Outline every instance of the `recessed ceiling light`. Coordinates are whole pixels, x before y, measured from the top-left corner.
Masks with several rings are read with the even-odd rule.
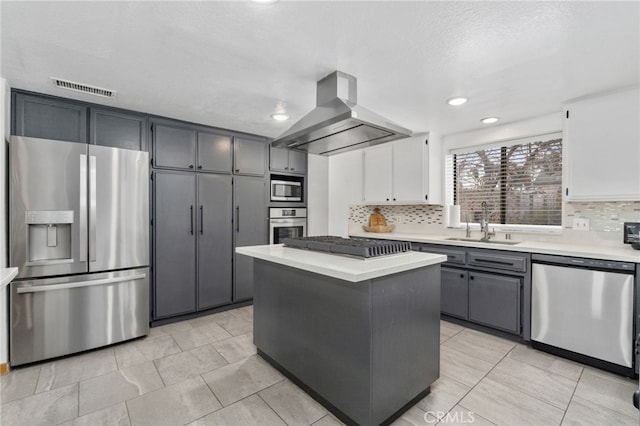
[[[495,123],[500,119],[497,117],[489,117],[479,120],[484,124],[490,124]]]
[[[468,99],[464,97],[455,97],[447,100],[447,102],[449,105],[456,106],[462,105],[468,101]]]
[[[290,118],[288,114],[284,113],[275,113],[271,115],[272,119],[276,120],[277,121],[285,121],[289,119]]]

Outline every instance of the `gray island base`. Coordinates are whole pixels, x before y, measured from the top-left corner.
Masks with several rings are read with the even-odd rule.
[[[431,385],[439,376],[440,262],[446,258],[424,253],[414,254],[432,256],[435,261],[428,265],[354,282],[254,257],[254,341],[259,354],[347,424],[374,425],[390,423],[428,393]],[[358,259],[348,259],[355,262],[372,262]]]

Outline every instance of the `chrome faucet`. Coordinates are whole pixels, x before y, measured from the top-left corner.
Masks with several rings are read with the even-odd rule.
[[[481,205],[482,209],[482,217],[480,225],[481,230],[484,234],[480,241],[489,241],[491,236],[495,236],[495,232],[489,232],[488,209],[487,203],[484,200]]]

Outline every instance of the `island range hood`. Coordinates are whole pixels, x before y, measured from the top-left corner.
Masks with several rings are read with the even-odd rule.
[[[335,71],[317,82],[317,107],[300,120],[280,136],[271,142],[272,146],[299,150],[314,154],[331,155],[375,145],[411,136],[412,131],[396,124],[368,110],[357,104],[357,81],[355,77],[339,71]]]

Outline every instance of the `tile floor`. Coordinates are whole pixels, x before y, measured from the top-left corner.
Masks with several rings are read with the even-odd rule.
[[[252,343],[252,308],[251,306],[152,329],[148,337],[80,355],[13,370],[0,378],[0,422],[3,426],[24,425],[239,425],[305,425],[328,426],[341,424],[323,408],[259,357]],[[639,425],[639,413],[631,403],[631,395],[638,387],[638,381],[630,380],[534,350],[526,346],[446,322],[441,322],[441,377],[433,384],[431,394],[419,402],[396,421],[396,425],[472,424],[477,425]]]

